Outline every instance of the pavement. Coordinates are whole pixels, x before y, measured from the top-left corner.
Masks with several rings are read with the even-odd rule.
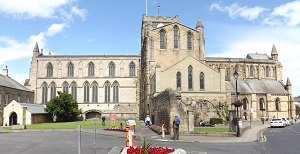
[[[139,140],[143,137],[147,140],[153,142],[190,142],[221,143],[225,143],[248,142],[254,142],[258,141],[263,140],[262,131],[268,127],[269,127],[269,121],[266,121],[264,125],[263,123],[259,121],[255,121],[250,123],[249,121],[243,121],[243,126],[241,126],[241,130],[244,130],[240,137],[225,137],[219,136],[212,134],[206,135],[208,136],[198,135],[194,135],[180,134],[179,139],[180,140],[173,140],[171,135],[166,135],[166,139],[163,139],[162,136],[157,134],[151,130],[143,124],[141,124],[141,127],[136,127],[134,132],[135,140]],[[125,142],[125,132],[115,131],[110,131],[102,129],[97,129],[96,132],[97,134],[102,135],[113,136],[123,138]],[[109,154],[112,154],[119,153],[121,148],[123,147],[114,147]],[[82,132],[90,133],[94,133],[93,129],[82,129]],[[2,129],[4,128],[0,127],[0,133],[12,132],[13,131]],[[29,130],[13,130],[14,132],[27,131],[31,131]],[[76,129],[72,129],[72,130],[69,129],[65,131],[77,131]],[[114,151],[118,151],[119,152],[114,152]],[[250,127],[251,124],[251,129]]]

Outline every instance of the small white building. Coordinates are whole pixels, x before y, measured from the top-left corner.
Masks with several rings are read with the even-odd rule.
[[[14,100],[4,107],[3,116],[3,126],[22,125],[27,125],[37,123],[47,122],[51,122],[52,120],[52,116],[45,112],[44,108],[47,106],[39,104],[24,103],[20,103]]]

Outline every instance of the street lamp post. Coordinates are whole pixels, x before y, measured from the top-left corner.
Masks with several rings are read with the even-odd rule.
[[[236,69],[235,68],[235,73],[234,71],[233,75],[236,81],[236,88],[235,86],[236,90],[236,94],[235,103],[239,103],[238,102],[238,95],[237,82],[239,74],[238,73]],[[237,111],[236,115],[237,113],[237,137],[240,137],[240,133],[239,120],[239,114],[238,110],[239,106],[238,104],[235,105]]]

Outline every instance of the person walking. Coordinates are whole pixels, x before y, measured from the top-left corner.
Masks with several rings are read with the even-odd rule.
[[[102,116],[102,126],[105,126],[105,118],[106,117]]]
[[[174,140],[179,140],[179,132],[180,120],[176,114],[174,121],[173,122],[174,136]]]

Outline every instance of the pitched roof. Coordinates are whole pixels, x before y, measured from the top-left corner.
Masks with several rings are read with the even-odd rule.
[[[0,86],[8,87],[10,88],[17,89],[25,91],[32,91],[28,89],[13,79],[11,77],[3,75],[0,74]]]
[[[250,59],[263,59],[267,60],[272,59],[268,56],[270,55],[258,53],[251,53],[247,54],[247,57],[245,58]]]
[[[263,80],[254,79],[250,79],[242,80],[244,79],[239,79],[237,82],[238,92],[242,94],[288,94],[288,93],[284,88],[284,86],[282,82],[274,80],[269,80],[261,79]],[[234,79],[232,80],[230,80],[231,86],[231,92],[233,93],[237,92],[235,90],[236,82]]]
[[[46,113],[44,109],[45,107],[45,105],[39,104],[25,103],[19,103],[20,105],[24,107],[25,106],[26,106],[28,111],[32,114],[44,114]]]

